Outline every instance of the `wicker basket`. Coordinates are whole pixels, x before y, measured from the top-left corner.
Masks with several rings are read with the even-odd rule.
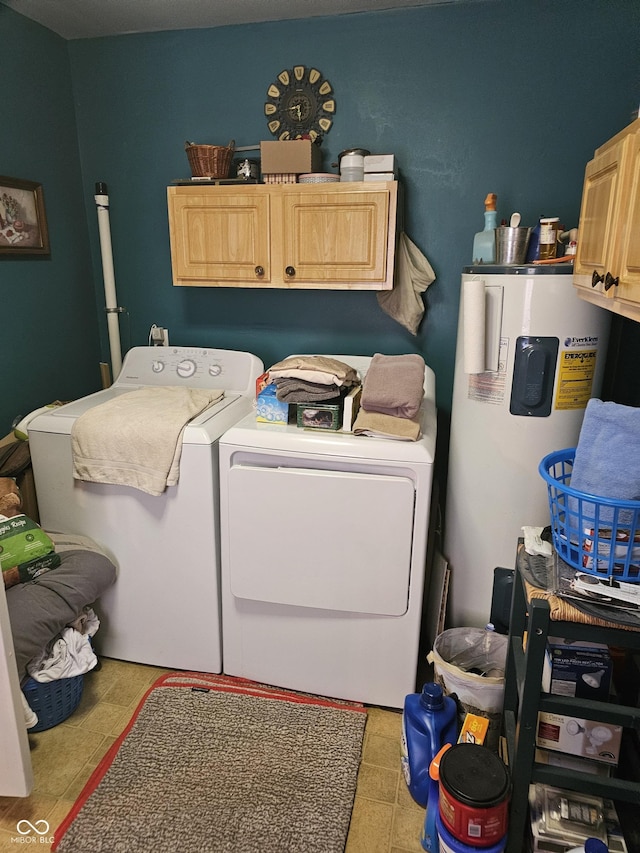
[[[22,684],[22,690],[29,705],[38,717],[38,723],[33,727],[29,729],[30,733],[38,732],[54,727],[69,717],[76,709],[82,696],[83,688],[83,674],[47,682],[39,682],[30,677]]]
[[[191,169],[192,177],[227,178],[229,175],[235,144],[232,139],[227,147],[210,145],[203,145],[186,142],[185,148]]]

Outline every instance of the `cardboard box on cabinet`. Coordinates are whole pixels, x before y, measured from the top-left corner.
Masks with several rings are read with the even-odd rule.
[[[320,147],[309,140],[288,140],[284,141],[264,141],[260,142],[261,164],[262,174],[282,174],[293,173],[300,174],[320,171],[322,156]]]

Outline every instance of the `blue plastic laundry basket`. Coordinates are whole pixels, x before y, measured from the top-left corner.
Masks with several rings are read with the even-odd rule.
[[[82,696],[84,675],[80,674],[69,678],[63,678],[48,682],[39,682],[30,677],[22,684],[22,690],[29,705],[38,717],[38,723],[28,731],[32,733],[42,731],[55,726],[67,719],[76,709]]]
[[[589,494],[570,487],[571,476],[576,448],[569,448],[546,455],[539,464],[539,472],[547,483],[553,544],[559,556],[568,564],[579,571],[605,579],[612,579],[636,583],[640,582],[640,501],[623,501]]]

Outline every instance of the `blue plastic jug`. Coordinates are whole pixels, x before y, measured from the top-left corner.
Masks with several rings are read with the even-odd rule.
[[[455,744],[457,739],[457,707],[453,698],[445,696],[439,684],[430,682],[423,685],[422,693],[406,695],[403,712],[401,746],[401,765],[410,794],[419,805],[426,807],[429,796],[430,779],[429,774],[429,765],[437,753],[445,743]]]

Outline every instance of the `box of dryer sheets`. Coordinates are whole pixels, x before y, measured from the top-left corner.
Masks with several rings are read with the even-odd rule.
[[[299,174],[316,172],[320,171],[322,156],[320,147],[309,140],[288,140],[284,141],[264,141],[260,142],[261,164],[261,174],[271,174],[292,173]]]
[[[566,640],[556,637],[548,637],[542,677],[542,690],[551,694],[606,701],[609,696],[613,667],[608,648],[605,644]]]
[[[256,399],[262,390],[270,383],[269,376],[269,371],[264,371],[256,380]]]
[[[613,765],[618,764],[622,731],[623,727],[599,721],[588,720],[560,714],[539,711],[538,718],[536,746],[575,755]]]
[[[275,384],[266,384],[260,391],[257,396],[256,403],[256,418],[257,422],[286,425],[289,421],[289,405],[278,400],[276,396],[276,388]]]

